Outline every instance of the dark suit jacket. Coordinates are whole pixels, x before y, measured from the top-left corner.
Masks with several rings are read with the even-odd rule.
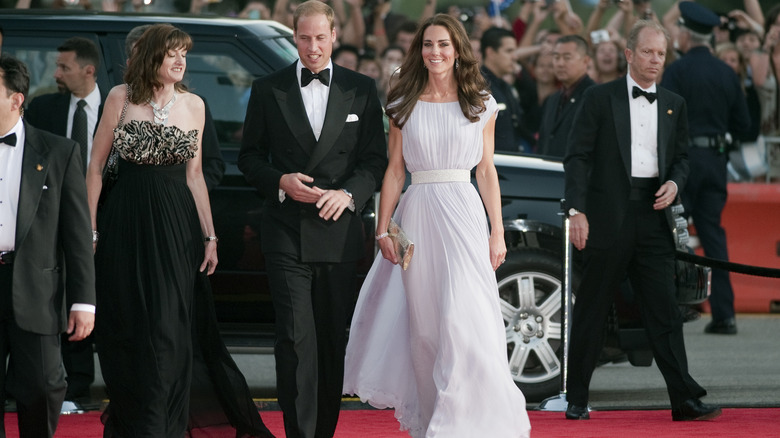
[[[512,86],[502,79],[497,77],[491,70],[483,66],[481,71],[489,85],[491,93],[498,104],[499,108],[499,112],[495,124],[495,151],[501,151],[520,152],[522,149],[520,123],[523,113],[515,90]]]
[[[626,77],[588,89],[583,96],[583,103],[575,118],[569,138],[569,149],[564,161],[566,183],[565,196],[567,209],[572,207],[586,214],[589,224],[588,246],[604,248],[612,244],[626,214],[631,186],[631,130],[629,104]],[[670,180],[677,184],[679,194],[683,191],[689,170],[687,154],[688,133],[685,101],[679,96],[659,86],[657,88],[659,181],[664,182]],[[672,219],[667,207],[667,219]]]
[[[51,335],[63,332],[67,325],[66,311],[72,303],[95,304],[95,287],[90,215],[87,203],[85,179],[82,172],[80,149],[77,142],[36,129],[25,122],[25,142],[17,216],[12,290],[14,318],[21,329],[40,334]]]
[[[53,93],[38,96],[31,101],[25,111],[24,116],[25,121],[37,128],[64,137],[67,135],[67,126],[69,106],[71,95],[70,93]],[[101,104],[98,109],[98,122],[102,114],[103,106],[106,95],[101,92]]]
[[[554,93],[545,100],[542,107],[542,117],[539,130],[538,153],[551,156],[563,158],[566,154],[568,137],[574,120],[574,116],[582,105],[582,97],[586,90],[596,84],[587,74],[574,89],[569,102],[565,104],[559,114],[558,109],[562,96],[562,90]]]
[[[322,133],[318,142],[310,126],[302,99],[295,64],[254,81],[248,106],[238,164],[250,184],[266,198],[262,232],[262,246],[265,253],[284,252],[300,255],[302,262],[348,262],[358,260],[363,253],[361,209],[379,186],[387,164],[387,152],[382,120],[382,111],[376,92],[375,82],[370,78],[335,65]],[[278,199],[279,182],[282,174],[300,172],[315,178],[313,185],[325,189],[345,189],[353,194],[356,212],[345,211],[337,221],[324,221],[318,215],[318,209],[312,204],[297,203],[288,196],[282,204]]]

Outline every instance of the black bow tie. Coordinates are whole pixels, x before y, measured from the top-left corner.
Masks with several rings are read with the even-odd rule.
[[[313,79],[317,79],[323,84],[327,86],[329,85],[330,73],[330,69],[325,69],[317,73],[312,73],[308,68],[302,68],[301,73],[301,87],[306,87]]]
[[[652,92],[647,92],[636,86],[634,86],[632,90],[632,94],[633,98],[637,98],[641,96],[644,96],[651,104],[656,100],[657,96],[657,94]]]
[[[5,144],[12,147],[16,146],[17,141],[17,137],[15,133],[12,133],[4,137],[0,137],[0,143]]]

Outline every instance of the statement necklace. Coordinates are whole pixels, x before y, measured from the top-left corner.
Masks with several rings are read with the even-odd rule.
[[[152,99],[148,99],[148,103],[152,108],[154,116],[154,123],[162,125],[165,125],[169,117],[170,109],[176,100],[176,94],[175,90],[174,93],[170,101],[161,109]]]

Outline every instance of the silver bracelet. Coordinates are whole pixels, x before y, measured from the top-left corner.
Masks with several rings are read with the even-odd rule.
[[[389,233],[387,232],[385,232],[375,236],[375,239],[378,241],[389,236]]]
[[[219,240],[217,236],[208,236],[204,238],[204,242],[209,242],[211,241],[218,242],[218,240]]]
[[[92,243],[94,244],[98,242],[99,236],[99,232],[96,230],[92,230]]]

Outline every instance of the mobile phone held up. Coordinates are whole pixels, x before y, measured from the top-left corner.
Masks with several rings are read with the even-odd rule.
[[[590,36],[591,42],[594,45],[600,44],[602,42],[609,41],[610,38],[609,33],[606,29],[601,29],[590,32]]]

